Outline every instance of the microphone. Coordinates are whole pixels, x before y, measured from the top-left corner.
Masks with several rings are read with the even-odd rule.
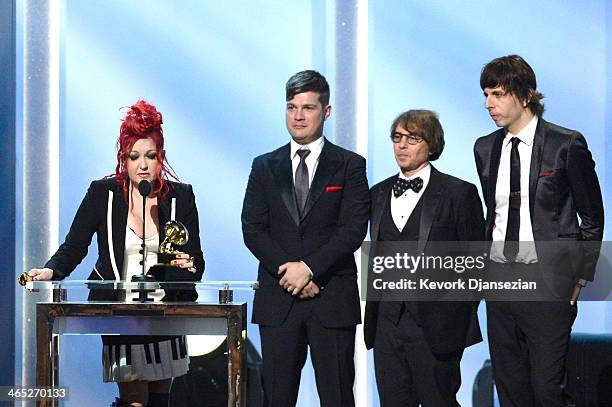
[[[146,180],[141,180],[138,185],[138,190],[143,198],[142,203],[142,220],[143,224],[142,233],[142,269],[142,276],[144,277],[146,273],[146,245],[145,241],[146,237],[145,229],[146,221],[146,199],[149,194],[151,190],[151,186],[150,182]]]
[[[146,199],[146,197],[150,194],[151,190],[151,184],[150,182],[146,180],[142,180],[138,185],[138,189],[141,196]],[[143,201],[143,206],[144,204],[144,199]]]
[[[132,281],[142,282],[151,281],[153,277],[146,275],[146,235],[145,231],[146,219],[146,199],[151,191],[151,183],[146,180],[141,180],[138,185],[138,190],[142,197],[142,219],[143,223],[142,232],[142,242],[141,247],[142,259],[141,263],[142,267],[142,272],[140,276],[135,275],[132,277]],[[139,289],[139,301],[142,302],[153,300],[148,298],[147,293],[146,295],[147,290]]]

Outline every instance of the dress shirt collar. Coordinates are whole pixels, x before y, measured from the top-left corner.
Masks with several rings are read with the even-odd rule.
[[[311,151],[308,157],[312,157],[317,160],[322,151],[324,143],[324,137],[322,136],[314,141],[306,145],[301,145],[296,142],[291,138],[290,145],[290,157],[292,161],[294,159],[299,149],[308,149]]]
[[[537,128],[538,119],[537,115],[535,115],[526,126],[520,131],[516,135],[511,133],[508,131],[504,139],[504,146],[509,146],[507,145],[511,143],[511,139],[515,137],[519,138],[522,142],[529,146],[532,144],[535,136],[536,126]]]
[[[431,166],[428,162],[427,165],[414,174],[410,177],[406,177],[400,170],[399,174],[399,178],[407,180],[411,180],[417,177],[421,177],[423,179],[423,183],[425,186],[428,182],[430,177],[431,171]]]
[[[414,196],[419,196],[423,193],[427,186],[430,178],[431,172],[431,165],[428,163],[426,166],[410,177],[406,177],[400,170],[399,175],[399,179],[411,180],[415,178],[420,177],[423,181],[423,188]],[[391,195],[392,199],[397,199],[401,198],[405,196],[405,194],[400,195],[402,196],[396,197],[391,190]]]

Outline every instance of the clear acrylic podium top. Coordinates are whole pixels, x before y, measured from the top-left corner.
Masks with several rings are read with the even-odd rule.
[[[141,292],[148,293],[157,300],[165,293],[189,290],[197,292],[197,303],[218,303],[223,304],[233,302],[234,290],[245,294],[258,288],[258,281],[205,281],[201,282],[183,281],[174,281],[170,282],[160,281],[150,281],[140,282],[116,280],[67,280],[58,281],[30,281],[26,283],[25,290],[31,293],[40,293],[50,301],[58,302],[80,300],[86,300],[89,293],[96,292],[105,297],[117,293],[114,297],[119,298],[109,302],[139,302],[133,298]]]

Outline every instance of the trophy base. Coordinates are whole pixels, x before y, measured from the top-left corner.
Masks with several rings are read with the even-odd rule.
[[[157,257],[158,261],[159,264],[171,267],[170,265],[171,261],[176,259],[176,254],[170,253],[158,253]]]
[[[147,275],[151,277],[154,281],[165,281],[165,277],[166,269],[167,267],[171,267],[167,264],[163,264],[159,263],[150,267],[147,273]]]
[[[185,269],[166,264],[157,263],[149,268],[148,274],[154,278],[154,281],[160,282],[160,287],[165,291],[164,301],[195,301],[198,296],[194,286],[193,282],[197,281],[194,274]]]
[[[153,278],[153,281],[163,282],[182,281],[195,281],[194,278],[195,275],[185,269],[167,264],[158,263],[150,267],[147,274]]]

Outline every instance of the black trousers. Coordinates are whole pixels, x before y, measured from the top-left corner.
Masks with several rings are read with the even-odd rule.
[[[572,326],[577,313],[577,306],[571,306],[568,301],[534,302],[536,301],[508,302],[487,302],[487,317],[489,346],[492,363],[493,375],[502,407],[551,407],[566,406],[572,402],[564,387],[565,375],[565,366]]]
[[[455,396],[461,385],[460,364],[463,350],[447,354],[437,354],[432,352],[423,335],[422,329],[417,325],[409,312],[403,312],[396,325],[389,313],[385,312],[385,306],[394,303],[381,303],[377,325],[377,330],[374,348],[375,372],[381,407],[441,407],[459,406]]]
[[[325,328],[312,313],[312,301],[295,301],[287,318],[281,326],[275,327],[260,325],[262,356],[264,399],[264,407],[286,407],[295,406],[297,402],[301,373],[309,348],[314,370],[317,389],[321,407],[354,407],[353,387],[355,374],[354,364],[355,326],[340,328]]]

